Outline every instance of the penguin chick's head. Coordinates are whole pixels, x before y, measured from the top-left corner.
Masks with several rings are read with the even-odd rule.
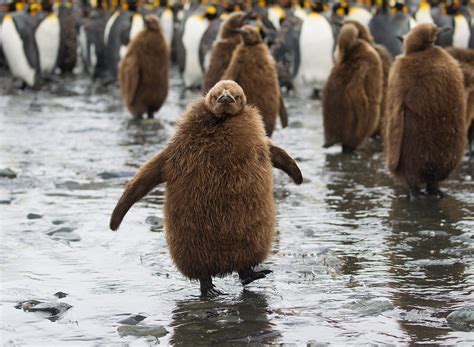
[[[369,43],[373,43],[375,41],[374,40],[367,26],[356,20],[349,20],[345,19],[344,24],[349,24],[353,25],[357,28],[358,32],[358,38]]]
[[[237,83],[231,80],[223,80],[214,85],[214,87],[206,94],[205,103],[208,109],[215,115],[219,117],[230,115],[235,115],[241,112],[244,108],[247,102],[247,100],[243,90]]]
[[[413,28],[406,36],[404,40],[405,54],[416,53],[414,52],[422,51],[428,48],[433,45],[438,35],[443,32],[450,30],[450,28],[440,28],[433,24],[425,23],[427,24],[420,24]]]
[[[157,16],[153,14],[150,14],[145,17],[145,25],[148,30],[157,31],[161,30],[160,29],[159,20]]]
[[[262,42],[262,38],[260,34],[255,27],[254,27],[250,25],[245,25],[240,29],[235,30],[241,34],[243,39],[243,43],[246,45],[254,45],[258,44]]]
[[[237,35],[238,37],[239,33],[235,30],[241,28],[245,20],[250,17],[251,13],[245,13],[241,11],[236,11],[238,12],[231,13],[225,20],[222,25],[220,37],[226,39]]]
[[[345,23],[341,29],[339,34],[338,43],[340,53],[343,55],[348,51],[352,49],[355,45],[359,36],[359,31],[355,25],[351,23]]]

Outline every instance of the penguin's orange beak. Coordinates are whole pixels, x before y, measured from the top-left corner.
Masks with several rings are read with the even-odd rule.
[[[226,90],[217,98],[217,102],[220,103],[234,103],[236,102],[234,97]]]

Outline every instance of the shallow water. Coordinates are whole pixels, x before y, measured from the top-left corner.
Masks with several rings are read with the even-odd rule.
[[[147,317],[141,324],[164,326],[170,332],[159,342],[165,344],[256,343],[335,343],[339,344],[432,342],[444,344],[474,344],[473,332],[454,331],[445,318],[451,311],[474,304],[474,194],[473,167],[466,155],[459,169],[442,185],[449,198],[408,201],[404,189],[392,181],[384,167],[380,143],[370,142],[355,155],[341,155],[338,148],[323,150],[322,120],[320,102],[308,99],[306,90],[286,98],[291,127],[275,132],[273,140],[297,159],[305,178],[304,184],[297,186],[281,172],[274,171],[277,212],[277,234],[272,254],[263,266],[275,272],[243,290],[236,276],[215,280],[217,287],[229,295],[206,301],[198,299],[198,284],[190,282],[177,272],[169,257],[160,220],[151,220],[150,216],[163,217],[163,185],[132,208],[117,234],[108,229],[109,216],[127,181],[144,161],[162,148],[173,131],[173,125],[185,107],[197,94],[181,95],[180,79],[174,71],[168,101],[157,116],[158,120],[134,122],[123,108],[116,88],[105,90],[91,84],[87,77],[66,78],[39,92],[7,92],[8,78],[0,79],[4,87],[0,102],[0,169],[9,167],[19,174],[15,179],[0,178],[1,237],[0,250],[1,262],[0,333],[2,343],[29,344],[86,344],[119,343],[152,344],[157,341],[149,337],[119,336],[119,320],[131,313],[140,313]],[[18,302],[30,299],[57,300],[74,306],[53,323],[40,313],[24,312],[13,307]],[[52,297],[58,291],[69,293],[63,300]],[[43,215],[38,219],[26,219],[29,212]]]

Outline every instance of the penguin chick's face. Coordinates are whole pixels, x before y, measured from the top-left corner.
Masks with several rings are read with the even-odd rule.
[[[350,24],[356,27],[358,31],[358,38],[369,43],[373,43],[373,38],[367,26],[356,20],[345,19],[344,24]]]
[[[225,20],[222,25],[221,34],[221,38],[229,38],[235,36],[240,34],[235,30],[238,29],[242,26],[245,19],[247,15],[244,12],[238,11],[229,15]]]
[[[148,30],[151,30],[156,31],[160,30],[159,20],[157,16],[152,14],[150,14],[145,17],[145,24]]]
[[[439,33],[449,30],[449,28],[439,28],[433,24],[425,23],[427,24],[420,24],[413,28],[406,36],[404,40],[405,54],[416,53],[414,52],[422,51],[428,48],[433,45]]]
[[[206,95],[205,103],[209,110],[215,115],[219,117],[239,114],[245,107],[247,100],[242,88],[235,82],[230,80],[224,80],[217,83]]]
[[[241,28],[236,30],[241,34],[243,39],[243,43],[246,45],[254,45],[258,44],[262,42],[262,38],[256,28],[250,25],[246,25]]]

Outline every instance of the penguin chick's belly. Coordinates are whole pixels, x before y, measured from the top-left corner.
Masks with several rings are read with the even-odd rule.
[[[272,187],[271,166],[260,163],[260,167],[255,166],[253,172],[239,168],[235,172],[215,171],[203,176],[205,169],[199,174],[182,175],[175,180],[168,180],[167,187],[165,209],[166,235],[171,255],[178,269],[190,279],[206,278],[210,276],[221,276],[254,266],[264,261],[270,251],[274,233],[275,214]]]

